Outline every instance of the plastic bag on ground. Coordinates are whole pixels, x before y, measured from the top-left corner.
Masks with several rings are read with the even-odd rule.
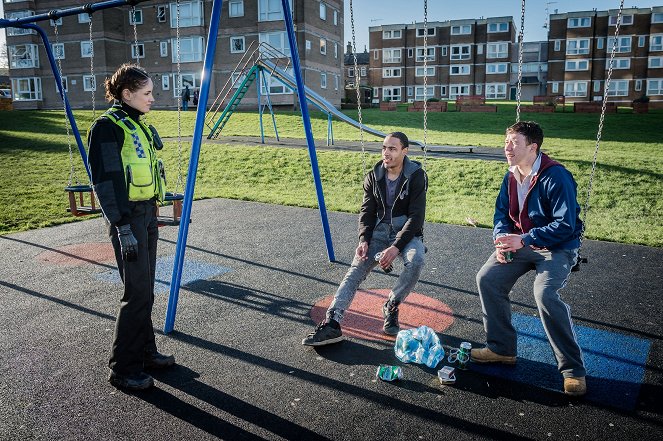
[[[436,367],[440,360],[444,358],[445,353],[438,337],[434,330],[426,326],[420,326],[419,328],[404,330],[398,332],[395,344],[395,354],[398,359],[405,363],[415,363],[424,364],[430,368]]]

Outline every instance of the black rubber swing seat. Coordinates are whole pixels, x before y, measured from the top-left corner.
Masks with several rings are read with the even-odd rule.
[[[73,185],[65,187],[65,191],[68,193],[69,201],[69,208],[66,210],[76,217],[98,214],[102,212],[101,208],[96,205],[96,202],[94,192],[91,186],[87,185]],[[89,192],[90,198],[89,196],[90,201],[89,205],[86,205],[84,195]]]
[[[172,216],[159,216],[159,207],[157,207],[157,222],[159,226],[178,226],[180,222],[182,210],[182,202],[184,198],[184,194],[180,193],[176,193],[166,192],[162,206],[172,205],[173,209],[173,213]]]

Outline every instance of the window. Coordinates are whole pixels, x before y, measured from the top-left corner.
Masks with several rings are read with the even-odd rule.
[[[451,55],[450,60],[467,60],[471,58],[471,45],[451,45]]]
[[[23,10],[25,11],[20,11],[6,12],[5,18],[9,20],[10,19],[17,19],[34,16],[34,12],[29,10]],[[11,36],[31,34],[37,33],[33,30],[20,28],[8,27],[6,30],[6,35]],[[41,100],[41,89],[39,92],[40,98]]]
[[[291,54],[287,36],[285,31],[279,31],[275,32],[259,33],[259,43],[265,42],[289,58],[290,54]],[[272,49],[270,52],[271,53],[275,52]],[[273,57],[273,54],[268,56]]]
[[[478,44],[476,45],[477,49],[477,54],[481,55],[482,54],[484,53],[484,44]]]
[[[203,12],[202,0],[193,0],[189,1],[184,1],[179,3],[179,23],[180,27],[202,26],[203,24],[202,16]],[[170,6],[170,28],[177,28],[177,4],[171,1]]]
[[[601,81],[599,80],[594,80],[593,83],[593,91],[596,93],[600,92],[601,88]]]
[[[261,83],[261,93],[264,94],[278,95],[291,94],[292,90],[284,85],[277,79],[272,77],[269,72],[265,72],[265,82],[269,90]],[[293,69],[288,67],[287,72],[289,75],[293,75]]]
[[[306,40],[305,46],[307,51],[310,51],[312,47],[312,44],[310,40]]]
[[[367,73],[366,67],[365,66],[361,66],[363,67],[360,67],[360,73],[361,77],[366,77]]]
[[[338,12],[337,10],[333,10],[333,23],[334,25],[338,25]],[[337,87],[336,90],[338,89]]]
[[[379,52],[378,50],[374,50],[373,52],[374,56],[374,60],[378,60],[379,58]]]
[[[230,52],[233,53],[241,53],[245,52],[245,39],[244,35],[239,37],[230,37]]]
[[[338,75],[334,75],[334,90],[338,90],[339,88],[339,77]]]
[[[633,15],[622,15],[621,20],[621,26],[628,25],[632,25],[633,23]],[[617,22],[617,16],[612,14],[609,18],[609,26],[616,26]]]
[[[487,83],[485,86],[485,95],[486,99],[505,99],[507,95],[507,83]]]
[[[159,23],[163,23],[167,21],[166,16],[167,5],[160,5],[158,6],[157,7],[157,20]]]
[[[649,57],[648,62],[648,68],[662,68],[663,66],[663,57]]]
[[[385,30],[387,31],[383,31],[383,39],[397,39],[401,38],[402,34],[402,30]]]
[[[162,90],[170,90],[170,75],[166,74],[164,74],[161,76],[161,80]]]
[[[388,87],[384,87],[383,90],[383,100],[386,101],[401,101],[401,88],[399,87],[394,87],[392,88]]]
[[[173,74],[173,81],[174,87],[172,87],[173,91],[173,97],[178,98],[181,96],[181,92],[187,85],[191,91],[195,89],[195,88],[200,87],[200,73],[181,73],[181,83],[178,79],[177,74]]]
[[[167,57],[168,55],[168,42],[166,41],[161,41],[160,44],[160,56],[163,57]]]
[[[605,38],[597,38],[596,42],[597,48],[598,49],[603,49],[604,47],[605,42]]]
[[[487,63],[486,66],[486,74],[498,74],[507,73],[508,68],[508,64],[506,63]]]
[[[449,97],[450,99],[454,99],[458,96],[463,96],[470,95],[470,85],[464,84],[450,84],[449,87]]]
[[[417,37],[431,36],[435,36],[435,28],[433,27],[427,27],[426,29],[422,28],[417,28],[416,33]]]
[[[63,22],[62,17],[61,17],[56,20],[49,20],[51,26],[61,26]]]
[[[37,45],[31,44],[24,44],[22,45],[8,46],[9,52],[10,66],[12,69],[33,68],[39,68],[38,48]]]
[[[322,89],[326,89],[327,87],[327,74],[323,72],[321,72],[320,75],[320,86]]]
[[[31,78],[12,78],[12,83],[13,101],[27,101],[42,100],[41,78],[33,77]]]
[[[483,95],[483,85],[479,84],[475,86],[475,94],[478,95]]]
[[[428,61],[434,61],[435,59],[435,47],[430,47],[426,48],[426,53],[424,53],[424,49],[423,47],[421,48],[416,48],[416,61],[418,62],[422,62],[425,60],[424,59]]]
[[[321,2],[320,3],[320,13],[319,11],[320,19],[322,20],[326,20],[327,14],[327,9],[325,3]]]
[[[441,56],[446,57],[448,54],[448,47],[446,46],[442,46],[441,49]]]
[[[64,91],[64,92],[68,92],[68,80],[66,76],[61,76],[61,80],[62,80],[61,84]],[[55,85],[56,91],[58,94],[59,96],[60,92],[57,86],[57,81],[55,81]]]
[[[383,68],[382,71],[382,77],[385,78],[390,78],[401,77],[401,68]]]
[[[486,58],[490,59],[493,58],[506,58],[508,55],[508,43],[491,43],[487,44],[487,51]]]
[[[663,50],[663,34],[652,34],[650,37],[650,51],[659,51]]]
[[[440,85],[440,96],[443,97],[447,95],[447,87],[446,85],[442,85],[441,87]]]
[[[354,69],[355,68],[351,67],[349,68],[348,69],[348,77],[350,78],[354,78]]]
[[[567,24],[568,27],[571,28],[587,27],[591,26],[591,18],[589,17],[580,17],[578,18],[569,18]]]
[[[651,96],[656,95],[663,95],[663,79],[651,79],[647,80],[647,92],[646,94]]]
[[[230,0],[229,3],[229,17],[243,17],[244,15],[244,1],[242,0]]]
[[[613,63],[613,69],[630,69],[631,59],[629,58],[614,58]],[[610,62],[610,58],[606,59],[606,70],[607,68],[608,70]]]
[[[644,35],[638,37],[638,47],[644,47],[646,39]]]
[[[561,40],[555,40],[554,43],[554,51],[560,51],[561,49]]]
[[[587,94],[587,81],[567,81],[564,85],[564,95],[571,97],[585,97]]]
[[[258,0],[258,21],[270,21],[283,20],[283,13],[281,0]],[[292,0],[289,0],[291,12],[292,12]]]
[[[414,94],[414,87],[412,86],[408,86],[407,89],[407,95],[408,97],[412,97]]]
[[[401,61],[401,49],[383,49],[383,63],[400,63]]]
[[[83,87],[84,91],[96,91],[96,80],[95,76],[91,75],[83,75]]]
[[[642,89],[642,80],[638,79],[639,80],[635,80],[635,85],[634,87],[635,91],[641,91]]]
[[[553,94],[555,94],[559,93],[559,82],[552,82],[551,85],[551,90]]]
[[[466,75],[470,74],[470,65],[468,64],[462,64],[458,65],[451,65],[450,68],[450,75]]]
[[[56,60],[61,59],[65,59],[65,52],[64,43],[54,43],[56,44],[52,44],[52,49],[53,55]]]
[[[589,54],[589,39],[581,38],[583,39],[570,39],[567,41],[566,52],[567,55],[584,55]]]
[[[507,32],[509,28],[508,22],[501,22],[497,23],[489,23],[487,28],[489,33],[503,32]]]
[[[416,67],[415,70],[415,76],[419,77],[428,76],[434,76],[435,74],[435,67],[427,66],[426,68],[422,67]]]
[[[326,47],[326,39],[322,38],[321,37],[319,41],[320,43],[320,53],[324,55],[326,55],[327,52]]]
[[[412,58],[414,55],[414,49],[410,48],[408,48],[408,58]]]
[[[193,36],[195,37],[185,37],[180,39],[180,60],[182,63],[193,62],[200,62],[203,58],[203,37]],[[177,39],[171,39],[171,56],[173,64],[177,62]]]
[[[136,9],[131,10],[131,8],[128,12],[129,16],[129,24],[132,25],[137,24],[135,25],[142,24],[143,24],[143,16],[142,9],[134,8]]]
[[[338,58],[338,45],[335,41],[334,43],[334,57],[337,58]]]
[[[585,71],[589,69],[589,61],[585,59],[579,59],[577,60],[567,60],[565,64],[565,70],[568,71]]]
[[[628,96],[628,80],[612,80],[609,85],[608,96]]]
[[[93,42],[89,41],[83,41],[80,43],[81,51],[81,57],[84,58],[88,58],[93,57],[94,51]]]
[[[618,37],[617,42],[616,52],[620,53],[623,52],[631,52],[631,36],[621,36],[623,37]],[[614,42],[614,37],[608,37],[607,44],[608,44],[608,48],[612,49]]]
[[[427,86],[425,91],[426,91],[425,97],[424,94],[424,87],[422,86],[416,86],[415,89],[415,94],[414,99],[417,101],[422,101],[427,100],[431,98],[434,98],[434,86]]]
[[[237,89],[238,89],[246,78],[246,73],[234,72],[233,72],[231,76],[231,80],[232,88]]]
[[[78,16],[78,22],[81,23],[89,23],[91,20],[91,16],[87,13],[79,13]]]
[[[457,26],[451,26],[451,35],[464,35],[471,34],[472,29],[471,25],[459,25]]]
[[[651,17],[651,23],[663,23],[663,13],[653,13]]]
[[[145,56],[144,48],[144,44],[140,43],[138,44],[132,44],[131,47],[132,58],[135,59],[140,58],[144,58]]]

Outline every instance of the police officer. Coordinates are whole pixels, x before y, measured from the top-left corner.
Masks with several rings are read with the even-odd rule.
[[[105,82],[106,98],[115,104],[93,123],[88,135],[89,162],[94,190],[109,226],[109,232],[124,290],[116,320],[114,338],[109,363],[110,371],[109,382],[117,387],[138,390],[154,386],[153,378],[144,371],[172,366],[175,362],[174,356],[161,354],[157,350],[151,316],[153,304],[158,233],[156,211],[156,202],[164,197],[163,167],[156,154],[162,145],[156,130],[140,121],[141,116],[149,112],[154,100],[152,92],[153,83],[145,70],[134,64],[124,64]]]

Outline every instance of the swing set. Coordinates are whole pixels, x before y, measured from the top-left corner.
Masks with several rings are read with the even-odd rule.
[[[173,331],[184,260],[203,131],[206,124],[206,112],[223,0],[213,0],[203,68],[202,81],[197,110],[185,189],[184,193],[169,193],[168,198],[175,206],[174,215],[170,220],[170,224],[179,226],[178,237],[170,288],[170,292],[164,328],[165,333]],[[129,5],[135,10],[135,6],[148,0],[108,0],[102,2],[15,19],[0,19],[0,28],[14,27],[34,30],[40,35],[61,96],[66,117],[65,122],[68,138],[70,128],[75,139],[89,179],[90,175],[86,152],[62,82],[60,63],[56,63],[50,43],[45,33],[35,22],[49,20],[56,21],[62,17],[86,13],[90,15],[89,40],[93,48],[91,16],[95,11]],[[335,261],[334,254],[308,109],[306,91],[302,76],[299,56],[289,0],[281,0],[286,32],[289,44],[292,67],[295,81],[292,85],[297,94],[309,155],[329,261]],[[620,0],[619,9],[605,87],[589,183],[583,209],[583,227],[580,238],[581,244],[584,237],[587,216],[608,98],[608,93],[620,27],[624,0]],[[94,193],[89,185],[81,184],[75,176],[72,146],[69,142],[71,168],[69,184],[65,190],[69,193],[70,211],[74,216],[83,216],[100,212],[94,198]],[[521,24],[518,36],[519,47],[516,121],[520,120],[522,73],[523,58],[522,54],[525,12],[525,0],[521,0]],[[363,170],[366,174],[365,151],[362,120],[359,81],[355,81]],[[424,76],[424,91],[423,118],[424,138],[421,144],[424,154],[424,170],[429,148],[427,141],[427,77]],[[350,11],[355,72],[359,72],[357,65],[353,1],[350,0]],[[424,0],[424,53],[427,53],[428,0]],[[177,0],[177,26],[178,80],[181,86],[179,55],[179,0]],[[181,126],[180,108],[178,105],[178,133],[181,165]],[[134,19],[134,42],[137,42],[137,33]],[[90,202],[86,204],[83,197],[89,193]],[[424,72],[429,61],[424,57]],[[94,64],[91,58],[91,71],[94,76]],[[95,105],[93,90],[92,95],[93,114]],[[178,186],[182,175],[180,171]],[[56,25],[55,33],[58,38]]]

